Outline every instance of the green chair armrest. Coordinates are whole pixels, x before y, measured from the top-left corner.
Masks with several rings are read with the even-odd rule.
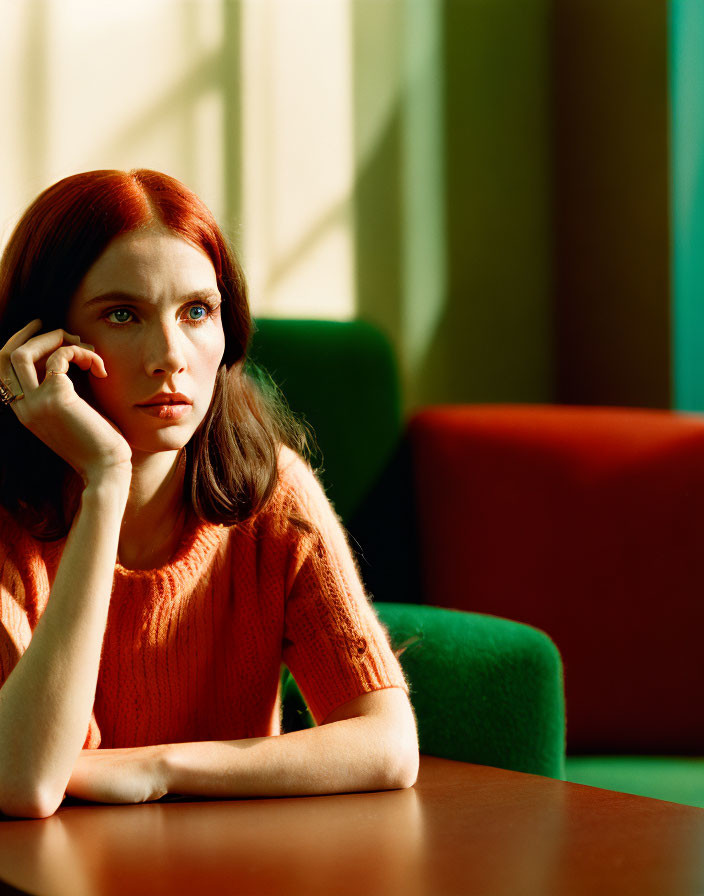
[[[488,615],[422,605],[377,602],[374,606],[409,681],[411,701],[417,718],[420,753],[564,779],[565,735],[565,714],[562,663],[556,646],[545,633],[528,625]],[[282,694],[284,730],[294,730],[315,724],[291,675],[284,671]]]

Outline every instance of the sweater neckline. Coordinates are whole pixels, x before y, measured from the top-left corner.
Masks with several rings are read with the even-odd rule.
[[[115,577],[132,580],[153,580],[174,575],[181,579],[189,579],[197,575],[203,563],[220,540],[222,532],[228,527],[203,521],[189,508],[181,538],[172,556],[168,562],[157,567],[133,569],[125,567],[117,560],[115,566]]]

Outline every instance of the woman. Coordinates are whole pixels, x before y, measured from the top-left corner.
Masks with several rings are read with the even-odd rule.
[[[219,797],[313,794],[408,787],[417,775],[418,747],[407,682],[365,595],[343,529],[308,462],[303,459],[305,436],[270,390],[261,389],[244,368],[252,327],[243,274],[209,211],[191,191],[165,174],[143,170],[94,171],[63,179],[36,198],[15,229],[0,264],[0,524],[0,809],[8,814],[46,818],[56,810],[66,794],[100,802],[143,802],[174,793]],[[280,735],[279,678],[284,661],[305,694],[318,727]]]

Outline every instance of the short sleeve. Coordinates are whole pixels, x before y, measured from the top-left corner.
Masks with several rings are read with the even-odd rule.
[[[296,515],[302,516],[312,524],[312,531],[299,534],[292,544],[287,579],[283,650],[283,658],[305,697],[315,721],[319,724],[337,707],[365,693],[389,687],[400,687],[408,694],[408,685],[400,665],[390,646],[387,633],[377,616],[366,594],[343,527],[314,473],[300,457],[289,466],[287,485]]]

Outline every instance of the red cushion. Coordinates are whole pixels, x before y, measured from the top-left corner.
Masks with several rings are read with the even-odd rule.
[[[416,483],[425,598],[430,604],[492,614],[532,624],[549,633],[561,651],[565,665],[568,747],[572,752],[607,751],[701,753],[704,748],[704,659],[704,419],[670,412],[629,409],[486,405],[430,407],[416,413],[409,422]]]

